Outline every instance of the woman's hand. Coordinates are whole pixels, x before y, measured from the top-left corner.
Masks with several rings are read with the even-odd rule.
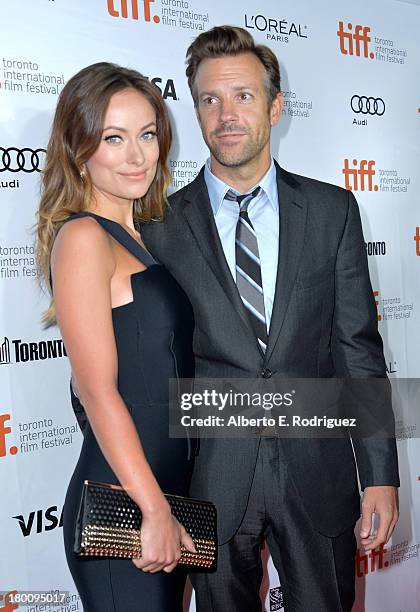
[[[185,529],[172,514],[168,504],[167,507],[158,512],[147,514],[142,516],[141,535],[142,557],[138,559],[133,559],[133,563],[142,571],[154,573],[162,570],[168,573],[175,568],[181,557],[181,545],[191,552],[196,552],[192,539],[187,533]]]

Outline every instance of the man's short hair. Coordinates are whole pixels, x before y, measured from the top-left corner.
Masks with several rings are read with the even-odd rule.
[[[202,60],[210,58],[217,58],[229,56],[234,56],[246,53],[253,53],[263,65],[266,73],[266,91],[269,104],[271,105],[275,97],[280,91],[280,70],[278,61],[274,53],[266,45],[257,45],[249,32],[242,28],[224,25],[215,27],[199,35],[188,48],[186,56],[187,63],[186,74],[194,105],[198,107],[198,97],[195,82],[198,68]]]

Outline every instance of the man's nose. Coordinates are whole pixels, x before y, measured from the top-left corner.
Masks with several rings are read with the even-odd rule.
[[[237,118],[237,110],[235,106],[234,101],[230,100],[226,100],[221,103],[220,108],[220,120],[223,122],[235,121]]]

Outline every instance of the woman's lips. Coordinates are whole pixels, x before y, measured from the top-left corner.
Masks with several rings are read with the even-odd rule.
[[[123,177],[134,180],[140,180],[145,178],[146,176],[146,172],[144,171],[136,173],[120,173]]]

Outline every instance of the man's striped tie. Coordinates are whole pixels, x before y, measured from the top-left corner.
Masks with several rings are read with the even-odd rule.
[[[257,239],[252,223],[248,215],[247,210],[250,203],[259,193],[261,187],[257,187],[253,192],[242,195],[236,195],[231,189],[226,193],[225,199],[237,202],[240,210],[236,231],[235,251],[236,259],[236,281],[239,293],[248,312],[251,323],[261,348],[265,353],[267,346],[267,327],[266,323],[261,271]]]

